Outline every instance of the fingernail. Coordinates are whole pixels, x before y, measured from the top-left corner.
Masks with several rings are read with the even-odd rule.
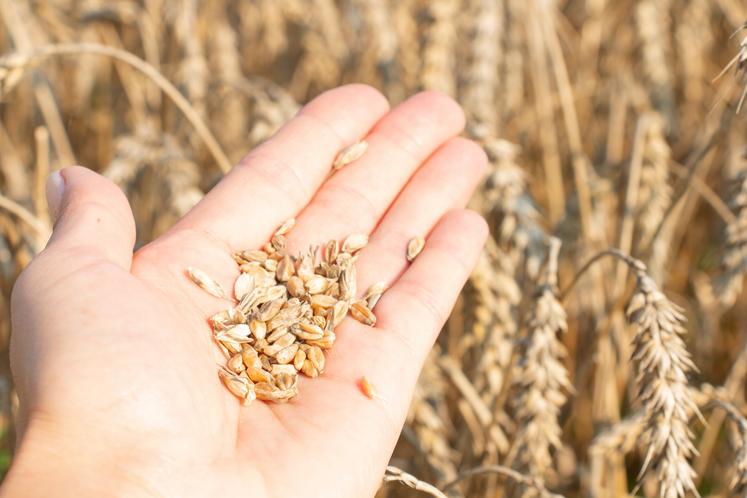
[[[65,188],[65,182],[63,177],[59,171],[53,171],[48,177],[46,184],[46,196],[49,212],[54,222],[58,219]]]

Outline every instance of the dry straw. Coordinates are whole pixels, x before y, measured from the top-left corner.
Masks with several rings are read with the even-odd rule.
[[[131,53],[112,47],[96,44],[84,44],[67,44],[51,45],[37,48],[31,54],[17,54],[7,55],[0,59],[0,90],[3,90],[6,78],[17,79],[20,72],[28,66],[41,61],[47,58],[62,55],[70,55],[93,54],[108,56],[130,65],[140,71],[155,83],[174,103],[184,114],[204,141],[206,145],[214,157],[218,166],[225,172],[231,170],[231,164],[216,139],[190,103],[179,91],[154,68],[149,64]]]

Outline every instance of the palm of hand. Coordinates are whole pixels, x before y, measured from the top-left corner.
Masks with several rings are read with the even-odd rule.
[[[124,204],[115,209],[88,198],[113,187],[81,168],[66,171],[67,190],[62,215],[48,248],[29,269],[13,295],[13,366],[22,408],[23,430],[74,441],[96,432],[84,454],[94,460],[106,454],[128,463],[127,479],[134,488],[153,496],[370,496],[374,492],[400,430],[420,367],[480,249],[485,224],[470,212],[450,210],[464,205],[484,166],[484,156],[473,143],[453,137],[464,124],[452,101],[435,94],[419,94],[388,113],[378,93],[355,85],[321,95],[269,142],[257,149],[170,232],[132,255],[131,215]],[[379,321],[374,330],[347,318],[337,330],[338,342],[328,356],[326,372],[319,379],[301,379],[299,395],[287,404],[254,403],[244,408],[222,386],[215,371],[222,358],[211,339],[206,317],[228,305],[196,288],[183,274],[187,265],[203,269],[229,290],[237,272],[230,251],[261,246],[278,224],[293,215],[299,222],[288,238],[293,250],[356,232],[371,233],[371,242],[359,259],[359,290],[381,279],[393,285],[376,308]],[[340,147],[366,137],[370,148],[362,159],[323,182],[332,159]],[[425,252],[408,268],[403,253],[409,237],[430,233]],[[373,380],[383,398],[370,400],[360,393],[355,382],[362,374]],[[77,185],[97,185],[72,199]]]

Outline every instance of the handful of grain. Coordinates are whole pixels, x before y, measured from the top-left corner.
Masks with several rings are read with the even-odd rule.
[[[229,390],[246,404],[257,398],[268,401],[284,402],[298,395],[298,372],[313,378],[321,374],[325,367],[325,351],[332,347],[336,338],[334,330],[348,313],[361,322],[373,326],[377,321],[372,309],[385,289],[383,283],[374,284],[363,299],[356,299],[356,254],[368,243],[368,236],[360,234],[349,235],[341,244],[335,240],[329,241],[322,250],[313,247],[303,254],[293,256],[287,253],[285,236],[295,222],[290,219],[276,231],[269,243],[259,250],[244,250],[233,255],[241,271],[234,284],[235,305],[210,317],[215,339],[227,358],[226,365],[219,370],[219,375]],[[187,273],[195,283],[214,296],[222,297],[226,295],[218,283],[199,270],[190,268]]]

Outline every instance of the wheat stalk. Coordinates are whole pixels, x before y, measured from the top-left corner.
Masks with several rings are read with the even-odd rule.
[[[184,96],[155,68],[135,55],[120,49],[103,45],[86,43],[71,43],[67,44],[49,45],[36,48],[33,52],[26,54],[19,53],[3,56],[0,60],[0,80],[3,80],[3,71],[7,71],[11,74],[50,57],[65,55],[95,54],[107,56],[130,65],[140,71],[153,81],[174,103],[190,122],[204,142],[213,156],[217,164],[225,173],[231,169],[231,164],[207,126]],[[0,82],[0,91],[3,87]]]
[[[390,465],[388,465],[383,480],[385,483],[394,482],[398,482],[418,491],[421,491],[436,498],[449,498],[434,486],[433,485],[421,480],[397,467]]]
[[[51,232],[50,226],[23,206],[0,193],[0,207],[10,213],[17,217],[30,227],[41,237],[48,238]]]
[[[457,484],[462,481],[477,475],[486,474],[496,474],[509,479],[515,483],[523,486],[528,490],[532,490],[539,496],[545,498],[562,498],[562,496],[548,491],[539,479],[524,475],[508,467],[500,465],[486,465],[465,471],[452,481],[443,486],[444,491],[451,489]]]

